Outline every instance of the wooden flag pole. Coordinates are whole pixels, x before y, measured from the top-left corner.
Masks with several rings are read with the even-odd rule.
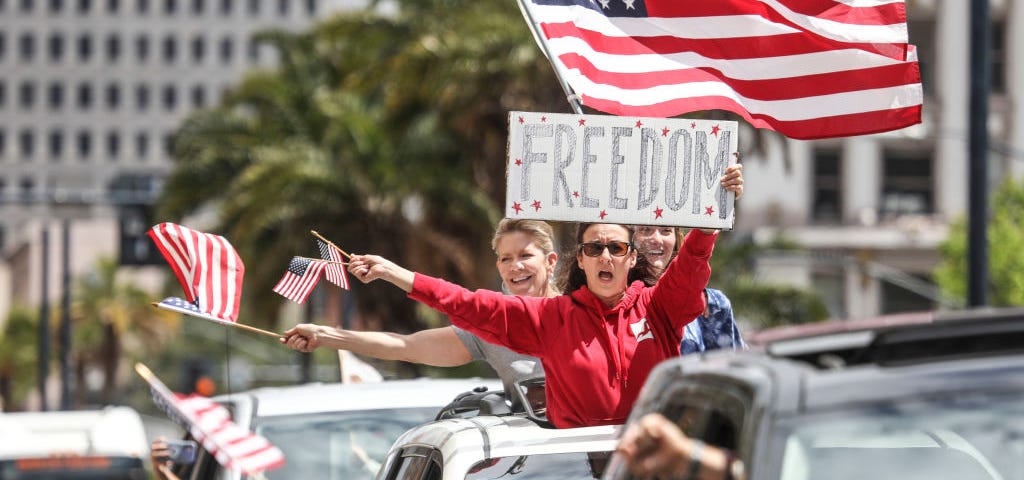
[[[340,262],[315,258],[301,256],[297,256],[297,258],[305,259],[307,260],[326,263],[329,264],[339,265],[346,266],[349,264],[345,262]]]
[[[202,315],[192,312],[175,308],[170,308],[162,305],[156,302],[152,302],[151,305],[155,307],[174,311],[199,318],[209,320],[222,325],[230,326],[267,336],[275,338],[282,338],[282,335],[274,332],[239,323],[227,321],[210,316]]]
[[[321,240],[337,249],[344,256],[349,259],[351,259],[351,255],[347,253],[339,247],[319,234],[319,233],[314,230],[309,231],[316,237]]]

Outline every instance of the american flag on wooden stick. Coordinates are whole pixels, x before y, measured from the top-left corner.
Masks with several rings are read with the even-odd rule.
[[[296,256],[292,258],[283,276],[272,290],[297,303],[303,304],[318,282],[321,273],[328,264],[323,261]]]
[[[326,265],[325,270],[325,278],[330,282],[344,289],[349,289],[349,285],[344,267],[341,263],[344,261],[341,251],[333,245],[328,244],[321,240],[317,239],[317,243],[321,258],[328,261],[337,262]]]
[[[905,6],[902,0],[856,2],[836,0],[685,1],[675,0],[518,0],[536,38],[558,74],[585,106],[620,116],[670,117],[702,110],[727,110],[740,115],[756,127],[772,129],[792,138],[805,139],[847,136],[889,131],[920,123],[923,94],[916,53],[908,41]]]
[[[166,221],[153,227],[147,232],[161,253],[169,264],[182,287],[187,301],[192,303],[202,312],[225,321],[236,322],[239,309],[244,273],[244,264],[231,244],[223,237],[194,230]]]
[[[282,466],[285,462],[284,453],[263,437],[240,427],[231,421],[230,414],[226,408],[206,397],[195,395],[186,396],[172,392],[143,363],[136,363],[135,370],[150,386],[154,403],[174,421],[183,427],[215,457],[220,464],[230,469],[236,469],[247,475],[255,475],[260,472]]]

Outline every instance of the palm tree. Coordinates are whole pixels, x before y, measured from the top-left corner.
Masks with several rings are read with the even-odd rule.
[[[93,270],[78,279],[74,294],[71,314],[73,323],[73,351],[77,389],[75,393],[76,404],[81,405],[85,400],[86,372],[96,367],[102,374],[103,382],[101,397],[102,403],[110,403],[114,400],[118,385],[118,376],[122,358],[128,354],[132,358],[142,358],[148,352],[158,351],[179,329],[179,316],[163,310],[154,309],[150,304],[153,295],[131,284],[117,281],[118,266],[115,260],[106,258],[98,260]]]
[[[17,306],[9,312],[0,335],[0,407],[0,411],[12,411],[19,410],[25,397],[36,385],[38,362],[38,317],[26,309]]]

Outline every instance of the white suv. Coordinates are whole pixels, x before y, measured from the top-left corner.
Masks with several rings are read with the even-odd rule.
[[[501,390],[501,383],[495,379],[444,379],[422,378],[410,380],[395,380],[376,383],[340,384],[310,384],[299,386],[261,388],[213,398],[231,410],[234,423],[264,437],[284,452],[286,464],[282,467],[264,472],[267,479],[319,479],[330,480],[371,479],[394,441],[403,432],[416,425],[433,420],[438,411],[458,395],[468,391],[487,389]],[[179,478],[195,480],[236,480],[242,477],[239,472],[225,469],[203,448],[193,465],[178,468]]]
[[[536,420],[518,415],[497,416],[482,415],[469,418],[444,419],[416,427],[403,434],[394,444],[377,476],[376,480],[448,480],[509,478],[524,479],[591,479],[600,478],[605,463],[615,447],[619,426],[604,426],[562,429],[545,428]]]

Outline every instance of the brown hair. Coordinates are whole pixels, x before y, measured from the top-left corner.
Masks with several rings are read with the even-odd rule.
[[[576,243],[565,250],[556,273],[557,283],[562,292],[571,293],[586,284],[586,276],[584,271],[579,267],[576,256],[579,251],[579,244],[582,243],[583,235],[587,229],[596,223],[578,223],[575,237]],[[645,256],[638,254],[636,264],[629,271],[627,279],[627,285],[637,280],[643,281],[646,286],[653,286],[658,280],[658,271],[648,261]],[[626,229],[631,243],[635,231],[632,225],[618,224],[612,225],[618,225]],[[635,251],[635,247],[630,247]]]

